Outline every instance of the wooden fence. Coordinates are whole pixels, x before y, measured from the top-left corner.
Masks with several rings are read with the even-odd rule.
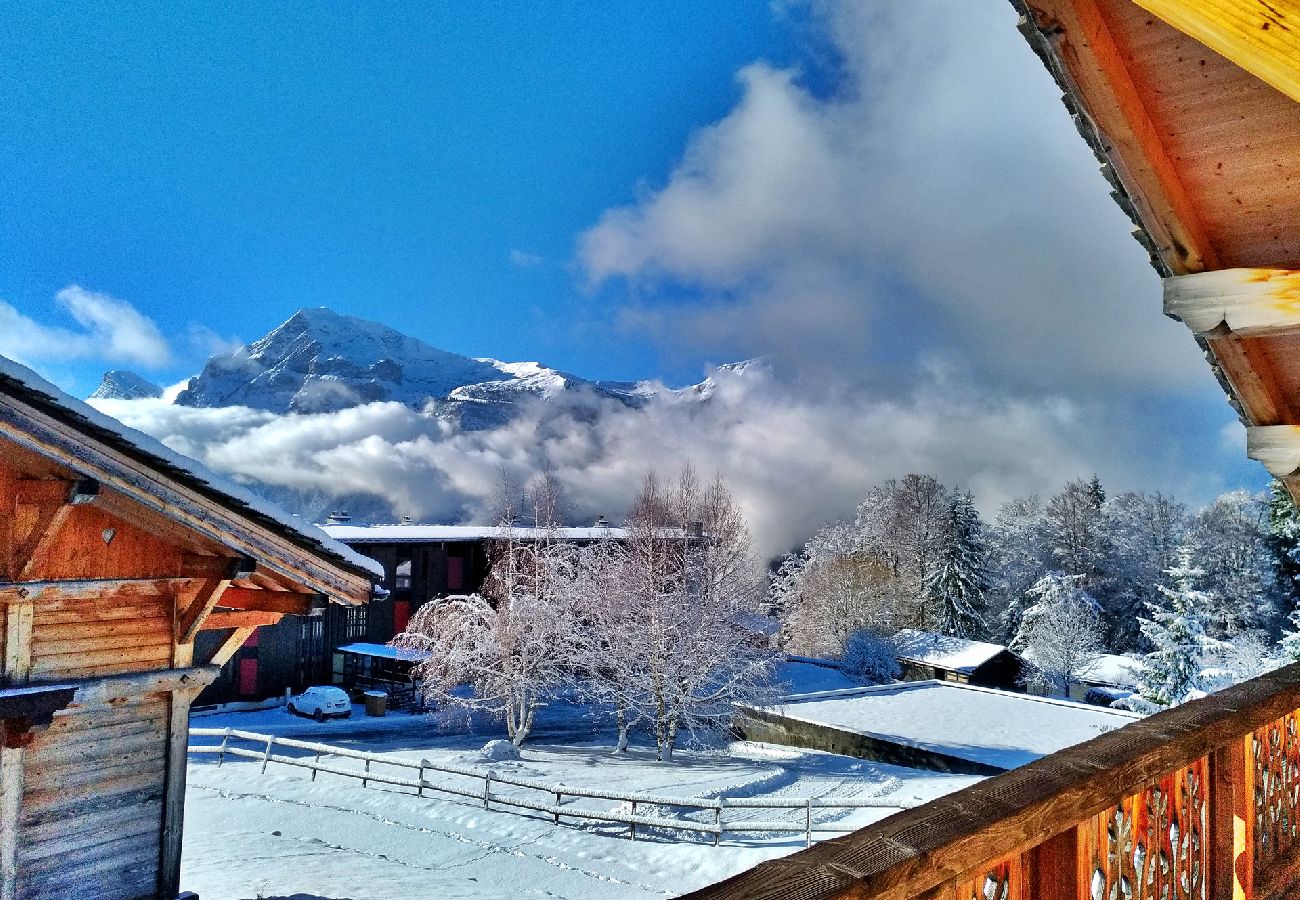
[[[863,900],[1267,900],[1300,897],[1300,665],[1293,665],[1133,724],[788,857],[763,864],[723,882],[686,895],[694,900],[819,900],[836,897]]]
[[[725,832],[735,835],[759,833],[803,833],[807,847],[816,833],[844,833],[852,828],[815,820],[816,811],[843,811],[866,808],[902,809],[907,807],[874,799],[751,797],[696,798],[587,788],[506,775],[489,769],[425,760],[414,761],[317,743],[227,728],[192,728],[190,738],[222,738],[219,744],[190,744],[189,753],[218,755],[218,767],[229,756],[260,761],[263,774],[270,763],[310,770],[313,782],[320,772],[360,780],[364,788],[370,783],[413,789],[417,795],[448,794],[482,803],[483,808],[547,814],[558,824],[564,819],[626,824],[629,838],[636,839],[638,826],[710,836],[715,847]],[[744,810],[794,810],[797,821],[765,821],[742,818]],[[629,811],[593,808],[565,802],[569,800],[606,800],[628,804]],[[652,810],[677,809],[700,815],[702,819],[643,814],[642,806]],[[494,790],[507,786],[538,793],[542,799]],[[276,754],[276,747],[307,752],[308,756]],[[455,776],[458,782],[428,780],[431,775]],[[361,762],[361,768],[341,765],[335,759]]]

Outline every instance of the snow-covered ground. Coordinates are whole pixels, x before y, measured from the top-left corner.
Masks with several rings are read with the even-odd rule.
[[[382,787],[323,773],[314,783],[307,771],[272,764],[264,776],[259,762],[191,755],[187,795],[183,887],[211,900],[264,897],[300,900],[523,897],[597,898],[673,896],[803,847],[802,833],[726,835],[716,849],[705,835],[641,833],[631,842],[625,826],[600,823],[555,825],[548,816],[484,809],[480,802],[454,797],[418,797],[408,789]],[[519,760],[490,764],[497,772],[612,790],[706,797],[766,796],[876,799],[911,806],[975,782],[975,778],[917,771],[834,755],[762,744],[740,743],[713,750],[681,750],[673,764],[655,763],[651,748],[636,745],[626,757],[611,755],[609,735],[593,741],[591,724],[570,707],[549,709]],[[359,705],[353,719],[315,724],[279,709],[196,717],[193,727],[226,727],[294,737],[403,758],[482,766],[478,750],[495,732],[440,734],[428,717],[399,714],[367,719]],[[857,828],[891,813],[889,809],[819,810],[818,822]],[[802,821],[803,811],[728,811],[728,822],[745,814],[753,819]],[[800,688],[817,679],[836,683],[838,672],[797,671]],[[615,809],[618,801],[584,801]]]

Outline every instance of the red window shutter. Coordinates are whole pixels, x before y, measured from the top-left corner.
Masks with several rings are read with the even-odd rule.
[[[239,661],[238,684],[238,694],[245,696],[257,694],[258,676],[258,660],[254,658],[243,658]]]
[[[393,624],[394,634],[404,632],[409,621],[410,613],[410,602],[405,600],[398,600],[393,602]]]
[[[450,557],[448,560],[448,590],[459,590],[463,589],[464,583],[464,559],[457,557]]]

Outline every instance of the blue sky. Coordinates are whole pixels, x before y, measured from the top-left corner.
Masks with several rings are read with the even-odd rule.
[[[764,2],[715,3],[369,4],[131,4],[107,4],[78,15],[52,15],[49,7],[14,8],[5,16],[0,95],[7,137],[0,145],[0,181],[7,201],[0,217],[0,297],[37,319],[59,322],[54,294],[70,282],[127,300],[175,337],[197,322],[223,337],[256,338],[300,307],[322,305],[387,322],[451,350],[507,358],[542,357],[553,364],[606,377],[638,377],[666,367],[685,377],[699,375],[700,360],[660,360],[652,344],[599,327],[611,316],[572,274],[573,238],[608,206],[632,201],[639,182],[663,180],[694,127],[721,117],[740,95],[733,73],[755,57],[786,64],[809,45],[800,10],[774,14]],[[91,363],[58,371],[78,389],[92,389],[102,366]],[[182,340],[176,365],[154,376],[189,374]]]
[[[213,350],[257,338],[301,307],[322,305],[391,325],[450,351],[511,360],[535,359],[593,378],[697,381],[711,364],[766,354],[794,393],[747,401],[746,411],[816,394],[818,410],[762,425],[750,446],[766,447],[775,428],[833,429],[845,412],[824,398],[854,397],[854,415],[875,429],[849,439],[842,475],[806,515],[810,523],[875,480],[919,467],[984,491],[985,507],[1012,492],[1041,491],[1095,471],[1114,487],[1161,489],[1200,503],[1225,488],[1262,486],[1262,469],[1244,459],[1241,432],[1186,329],[1159,314],[1159,284],[1042,67],[1015,31],[1015,12],[1005,0],[928,0],[912,5],[736,0],[712,3],[276,4],[104,4],[66,16],[35,6],[11,9],[0,24],[0,112],[6,124],[0,157],[0,352],[18,355],[76,394],[89,393],[105,368],[132,368],[163,384],[193,373]],[[784,463],[760,453],[748,468],[756,484]]]

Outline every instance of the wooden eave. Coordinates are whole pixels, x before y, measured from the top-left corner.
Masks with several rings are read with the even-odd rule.
[[[227,556],[246,557],[256,562],[257,575],[240,582],[223,576],[215,581],[254,592],[293,598],[273,605],[276,612],[306,611],[304,596],[318,593],[336,602],[354,605],[368,601],[375,577],[372,573],[219,490],[163,458],[139,448],[114,431],[99,426],[0,373],[0,441],[11,444],[14,452],[46,460],[51,481],[91,479],[98,489],[95,504],[196,553],[215,555],[214,564],[225,565]],[[183,573],[197,579],[205,573],[195,573]],[[257,608],[247,602],[241,608]]]
[[[1253,0],[1010,0],[1022,15],[1021,30],[1061,87],[1078,128],[1097,155],[1117,202],[1133,219],[1136,233],[1164,281],[1166,313],[1187,322],[1248,431],[1248,449],[1255,458],[1266,447],[1269,467],[1300,501],[1300,472],[1285,469],[1285,460],[1300,454],[1300,340],[1300,288],[1294,270],[1300,270],[1300,103],[1274,86],[1300,74],[1300,58],[1289,52],[1300,29],[1294,1],[1261,5]],[[1206,294],[1216,289],[1226,292],[1218,321],[1207,321]]]

